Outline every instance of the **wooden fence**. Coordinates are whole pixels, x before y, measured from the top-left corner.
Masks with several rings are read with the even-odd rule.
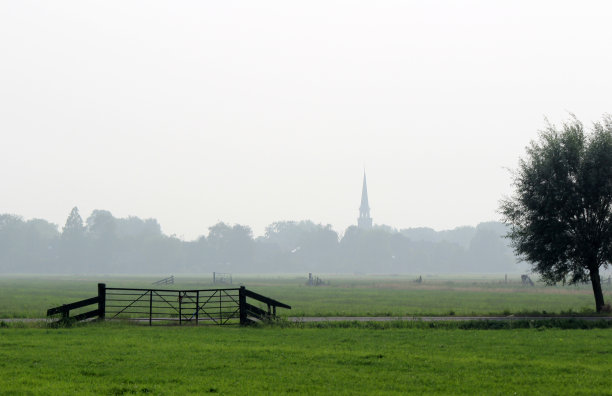
[[[183,290],[157,289],[122,288],[107,288],[105,284],[99,283],[98,288],[98,296],[49,309],[46,316],[55,316],[60,315],[60,320],[66,321],[73,320],[77,321],[94,318],[111,320],[124,319],[141,322],[165,324],[202,324],[225,325],[236,324],[245,325],[258,321],[276,319],[276,307],[291,309],[289,305],[248,290],[243,286],[239,288]],[[95,309],[71,316],[70,311],[90,306],[96,305]],[[254,300],[254,305],[249,303],[247,299]]]

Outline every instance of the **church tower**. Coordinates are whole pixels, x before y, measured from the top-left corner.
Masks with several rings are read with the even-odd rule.
[[[372,219],[370,216],[370,209],[368,199],[366,179],[365,170],[364,172],[362,192],[361,203],[359,210],[358,227],[364,229],[370,229],[372,226]]]

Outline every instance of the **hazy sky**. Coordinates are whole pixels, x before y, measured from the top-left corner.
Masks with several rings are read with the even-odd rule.
[[[272,221],[309,219],[333,226],[339,232],[357,221],[364,165],[367,172],[371,212],[374,222],[401,228],[424,226],[443,229],[497,219],[498,199],[511,191],[508,168],[514,168],[527,143],[545,126],[544,116],[558,125],[572,112],[588,126],[612,110],[612,3],[607,1],[154,1],[0,1],[0,212],[47,219],[62,226],[72,207],[77,205],[85,219],[93,209],[108,209],[116,216],[157,217],[164,232],[192,240],[218,221],[250,225],[258,236]]]

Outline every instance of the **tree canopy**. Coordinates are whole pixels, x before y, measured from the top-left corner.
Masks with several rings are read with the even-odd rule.
[[[377,225],[367,231],[351,225],[341,237],[330,225],[318,224],[308,220],[276,222],[267,227],[264,235],[256,237],[247,225],[219,223],[208,228],[208,233],[190,242],[163,233],[156,219],[141,219],[137,217],[116,218],[107,210],[95,210],[84,221],[76,207],[70,213],[61,232],[57,225],[39,219],[25,220],[15,215],[0,215],[0,273],[70,273],[74,274],[109,273],[191,273],[216,272],[253,273],[384,273],[389,274],[410,273],[414,274],[476,272],[498,273],[519,271],[511,251],[502,237],[507,227],[500,223],[482,223],[476,227],[461,227],[454,230],[410,229],[396,230],[391,227]]]
[[[505,222],[511,226],[509,234],[515,253],[532,265],[532,269],[541,275],[543,280],[549,284],[591,282],[598,313],[605,306],[600,281],[600,269],[608,267],[612,261],[612,117],[604,116],[603,121],[594,124],[591,133],[585,133],[582,123],[573,118],[558,128],[551,124],[527,148],[526,156],[520,159],[518,168],[514,174],[514,195],[500,203]]]

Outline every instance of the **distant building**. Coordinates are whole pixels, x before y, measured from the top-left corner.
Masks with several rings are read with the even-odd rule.
[[[362,191],[361,204],[359,210],[358,227],[362,229],[370,229],[372,226],[372,219],[370,216],[370,209],[368,199],[366,179],[366,175],[364,170],[363,184]]]

